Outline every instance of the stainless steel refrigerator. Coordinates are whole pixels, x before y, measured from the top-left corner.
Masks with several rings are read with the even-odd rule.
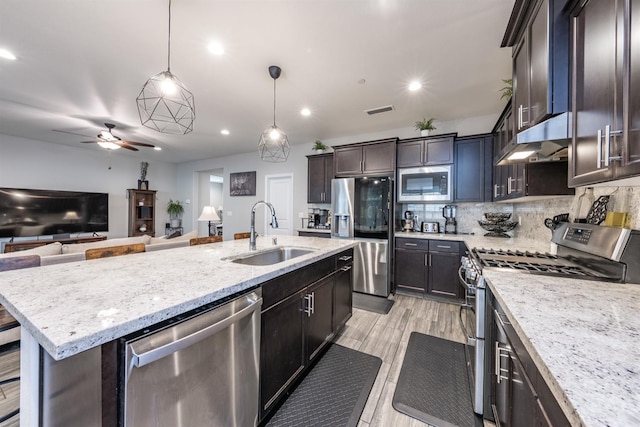
[[[388,177],[360,177],[332,179],[332,238],[342,238],[359,240],[360,244],[354,249],[354,291],[385,297],[390,294],[390,248],[389,244],[393,228],[390,224],[392,220],[391,209],[393,199],[391,192],[393,188],[392,179]]]

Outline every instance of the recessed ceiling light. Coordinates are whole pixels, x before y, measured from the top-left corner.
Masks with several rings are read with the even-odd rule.
[[[158,151],[162,151],[162,148],[157,146],[153,148],[155,149],[154,150]]]
[[[220,42],[211,42],[208,47],[209,52],[215,55],[223,55],[225,52],[224,48]]]
[[[408,89],[411,91],[416,91],[420,89],[421,89],[422,85],[420,82],[416,81],[409,83]]]
[[[303,108],[301,111],[301,115],[306,116],[310,116],[311,112],[309,108]]]
[[[230,131],[226,129],[224,129],[219,132],[224,135],[229,135],[230,133]]]
[[[6,49],[0,48],[0,57],[5,59],[12,60],[16,60],[16,56],[13,53]]]

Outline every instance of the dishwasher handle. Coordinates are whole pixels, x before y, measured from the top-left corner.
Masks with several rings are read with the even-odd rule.
[[[182,338],[138,355],[133,348],[131,348],[132,356],[131,365],[137,367],[142,367],[161,359],[171,354],[184,349],[206,338],[211,336],[224,329],[230,325],[260,309],[261,308],[263,299],[253,292],[246,299],[246,306],[234,314],[200,330]]]

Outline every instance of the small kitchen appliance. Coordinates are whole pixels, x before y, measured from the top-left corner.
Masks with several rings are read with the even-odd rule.
[[[445,205],[442,210],[443,217],[445,218],[445,225],[444,230],[445,234],[456,234],[457,230],[456,215],[457,205]]]
[[[432,202],[441,201],[445,202],[453,200],[452,171],[452,165],[439,165],[426,167],[404,168],[398,169],[397,196],[398,202]]]
[[[404,221],[403,230],[406,231],[414,231],[415,225],[415,217],[413,212],[408,210],[404,212]]]
[[[439,233],[439,223],[437,222],[422,222],[421,229],[422,233]]]

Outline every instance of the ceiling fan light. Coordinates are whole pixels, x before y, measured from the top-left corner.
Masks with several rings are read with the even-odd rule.
[[[115,150],[121,148],[120,145],[113,143],[115,142],[105,141],[99,141],[97,142],[100,147],[111,150]]]

